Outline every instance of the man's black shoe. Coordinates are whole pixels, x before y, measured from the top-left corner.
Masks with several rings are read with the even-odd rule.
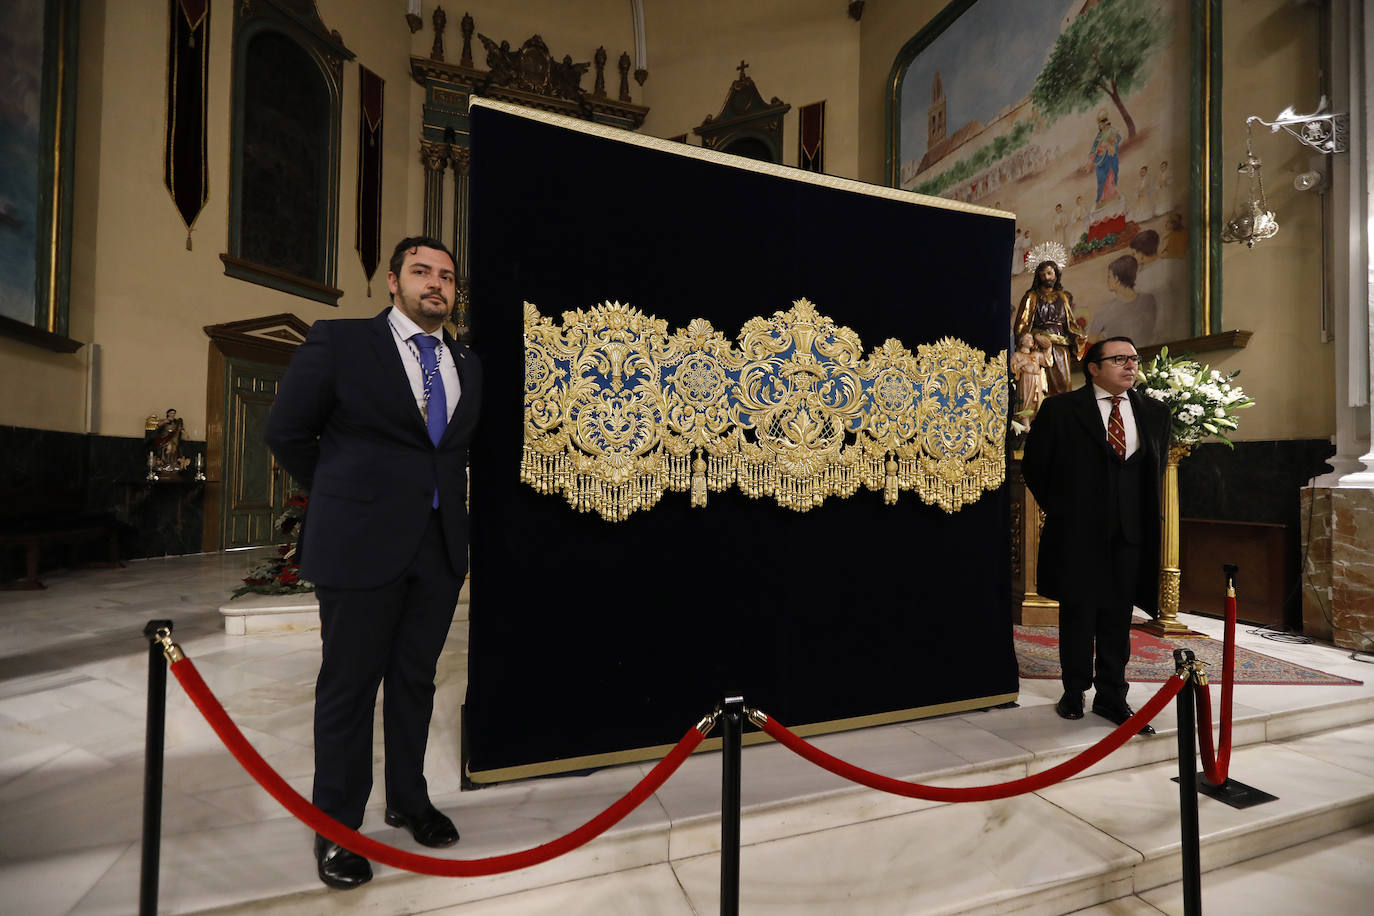
[[[1065,691],[1055,706],[1056,713],[1062,718],[1070,720],[1082,719],[1084,715],[1084,694],[1079,691]]]
[[[452,821],[431,805],[421,814],[413,816],[403,814],[388,807],[385,812],[385,821],[389,826],[403,827],[409,831],[417,842],[428,847],[446,847],[455,844],[459,839],[459,833]]]
[[[1114,724],[1119,726],[1135,714],[1131,707],[1123,703],[1118,706],[1111,706],[1100,704],[1095,701],[1092,707],[1092,712],[1096,715],[1106,718]],[[1139,735],[1152,735],[1156,733],[1154,728],[1148,723],[1139,730]]]
[[[371,880],[373,876],[370,864],[365,858],[328,840],[324,836],[317,835],[315,841],[315,856],[317,860],[317,870],[320,880],[329,887],[346,890],[357,887]]]

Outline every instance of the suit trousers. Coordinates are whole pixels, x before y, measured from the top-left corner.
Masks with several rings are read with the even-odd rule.
[[[321,617],[322,661],[317,683],[314,722],[315,756],[313,804],[348,827],[360,828],[372,785],[374,712],[378,687],[382,685],[386,804],[409,815],[423,812],[430,802],[423,767],[433,706],[437,661],[448,634],[466,569],[456,570],[449,559],[437,509],[431,515],[417,553],[402,575],[379,588],[357,589],[317,586]]]
[[[1128,686],[1124,673],[1130,654],[1130,627],[1133,605],[1129,596],[1134,595],[1140,557],[1139,545],[1129,543],[1118,534],[1112,535],[1110,550],[1113,589],[1099,598],[1086,602],[1061,601],[1059,609],[1059,650],[1064,691],[1084,692],[1090,686],[1096,687],[1095,701],[1108,705],[1124,704]]]

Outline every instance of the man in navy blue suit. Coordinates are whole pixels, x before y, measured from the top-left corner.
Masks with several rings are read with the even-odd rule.
[[[476,356],[441,329],[455,302],[455,260],[440,241],[415,236],[397,244],[387,273],[392,306],[374,318],[317,321],[296,353],[282,381],[267,424],[265,439],[278,461],[311,495],[302,539],[301,574],[316,585],[321,617],[322,661],[316,687],[314,804],[344,825],[359,829],[372,785],[372,725],[378,685],[384,685],[386,823],[406,828],[424,846],[449,846],[459,839],[454,823],[431,804],[423,771],[438,657],[446,639],[467,568],[467,452],[478,417],[482,373]],[[317,835],[315,849],[319,878],[333,888],[352,888],[371,880],[371,865],[365,858]]]

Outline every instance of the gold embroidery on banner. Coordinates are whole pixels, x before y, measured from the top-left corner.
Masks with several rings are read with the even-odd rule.
[[[861,486],[883,491],[886,503],[895,503],[901,490],[913,491],[924,501],[952,513],[1002,484],[1007,403],[1006,350],[992,358],[953,337],[918,346],[915,356],[894,338],[865,358],[858,334],[820,314],[803,298],[788,311],[751,319],[741,328],[736,348],[704,318],[669,334],[666,322],[617,301],[564,313],[561,326],[525,302],[525,436],[521,479],[543,493],[562,493],[572,507],[616,521],[656,504],[667,490],[688,491],[692,507],[706,506],[708,493],[735,485],[752,498],[770,497],[782,506],[805,512],[831,496],[851,496]]]

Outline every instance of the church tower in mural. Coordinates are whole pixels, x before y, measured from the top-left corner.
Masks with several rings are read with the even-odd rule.
[[[932,148],[946,137],[946,102],[940,74],[938,69],[934,76],[931,95],[931,104],[928,110],[928,138],[927,149]]]

